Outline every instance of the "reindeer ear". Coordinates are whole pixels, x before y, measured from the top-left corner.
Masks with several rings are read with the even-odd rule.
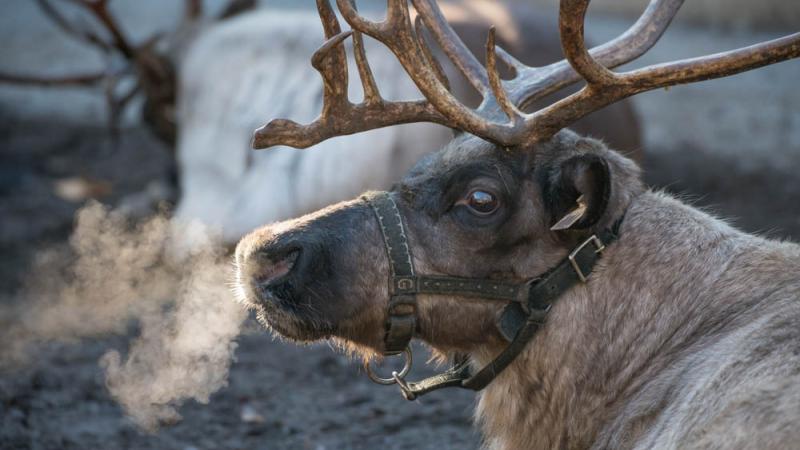
[[[592,227],[601,218],[607,207],[611,188],[610,172],[607,163],[602,157],[592,154],[584,154],[567,159],[553,171],[554,177],[551,181],[547,199],[553,220],[552,230],[583,229]]]

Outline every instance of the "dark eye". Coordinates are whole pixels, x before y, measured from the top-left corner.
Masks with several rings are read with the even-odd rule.
[[[470,209],[475,213],[479,215],[487,215],[491,214],[497,210],[499,206],[499,202],[496,196],[492,193],[480,190],[475,190],[468,195],[465,202]]]

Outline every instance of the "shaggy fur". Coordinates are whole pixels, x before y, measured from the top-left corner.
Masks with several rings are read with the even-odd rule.
[[[718,220],[689,207],[664,194],[646,192],[630,203],[619,241],[609,247],[589,283],[567,292],[553,309],[547,326],[537,335],[524,354],[482,393],[477,413],[491,449],[556,448],[790,448],[800,442],[800,430],[795,426],[800,416],[800,248],[793,244],[772,242],[738,232]]]
[[[605,228],[624,215],[620,239],[607,248],[587,283],[570,288],[554,305],[545,325],[512,364],[481,393],[475,417],[484,431],[486,447],[494,450],[570,448],[788,448],[800,442],[800,323],[800,247],[743,234],[722,222],[667,195],[644,189],[636,164],[599,143],[564,130],[550,142],[531,149],[500,149],[471,137],[462,137],[419,163],[393,191],[406,222],[412,252],[419,273],[524,281],[543,273],[563,259],[589,231]],[[387,300],[388,265],[376,223],[364,202],[355,200],[291,222],[263,227],[242,240],[237,249],[240,287],[248,304],[262,312],[263,321],[287,337],[302,340],[332,335],[368,355],[381,350]],[[417,336],[443,355],[469,353],[476,368],[485,364],[506,345],[495,328],[495,318],[503,305],[473,299],[420,295]],[[558,205],[581,194],[590,195],[593,183],[611,187],[596,221],[584,224],[588,229],[554,232],[549,229],[562,213]],[[301,246],[312,267],[330,267],[326,273],[296,263],[286,280],[297,281],[289,295],[259,281],[257,273],[279,256],[288,243]],[[503,207],[490,217],[476,217],[463,208],[462,199],[475,188],[496,193]],[[581,161],[599,161],[608,169],[607,179],[573,177]],[[321,242],[326,251],[307,248],[306,241]],[[283,302],[288,298],[296,299],[288,308]]]

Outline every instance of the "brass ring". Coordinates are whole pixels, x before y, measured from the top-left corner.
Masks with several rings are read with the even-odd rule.
[[[390,356],[396,356],[403,355],[405,359],[404,365],[401,371],[395,376],[402,379],[409,373],[412,365],[412,353],[410,347],[407,347],[401,354]],[[385,385],[391,385],[397,382],[394,376],[390,378],[383,378],[376,375],[371,367],[371,363],[369,361],[365,366],[369,378],[375,383]]]

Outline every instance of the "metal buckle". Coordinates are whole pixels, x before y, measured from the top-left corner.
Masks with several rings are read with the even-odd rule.
[[[416,282],[416,277],[412,276],[408,277],[404,276],[402,277],[394,277],[393,281],[394,293],[395,295],[402,294],[411,294],[416,293],[417,289]]]
[[[577,274],[582,283],[586,283],[587,279],[586,275],[582,271],[577,263],[575,259],[578,254],[588,245],[591,243],[596,247],[595,253],[601,253],[605,248],[604,243],[595,235],[593,235],[588,238],[569,254],[568,259],[573,268]]]
[[[399,384],[403,388],[405,384],[404,378],[410,371],[412,364],[412,353],[410,347],[406,347],[401,354],[388,356],[396,356],[403,355],[405,360],[404,365],[400,372],[392,371],[392,378],[386,378],[380,377],[372,370],[370,361],[365,364],[366,371],[369,377],[372,381],[378,384],[386,385]]]

